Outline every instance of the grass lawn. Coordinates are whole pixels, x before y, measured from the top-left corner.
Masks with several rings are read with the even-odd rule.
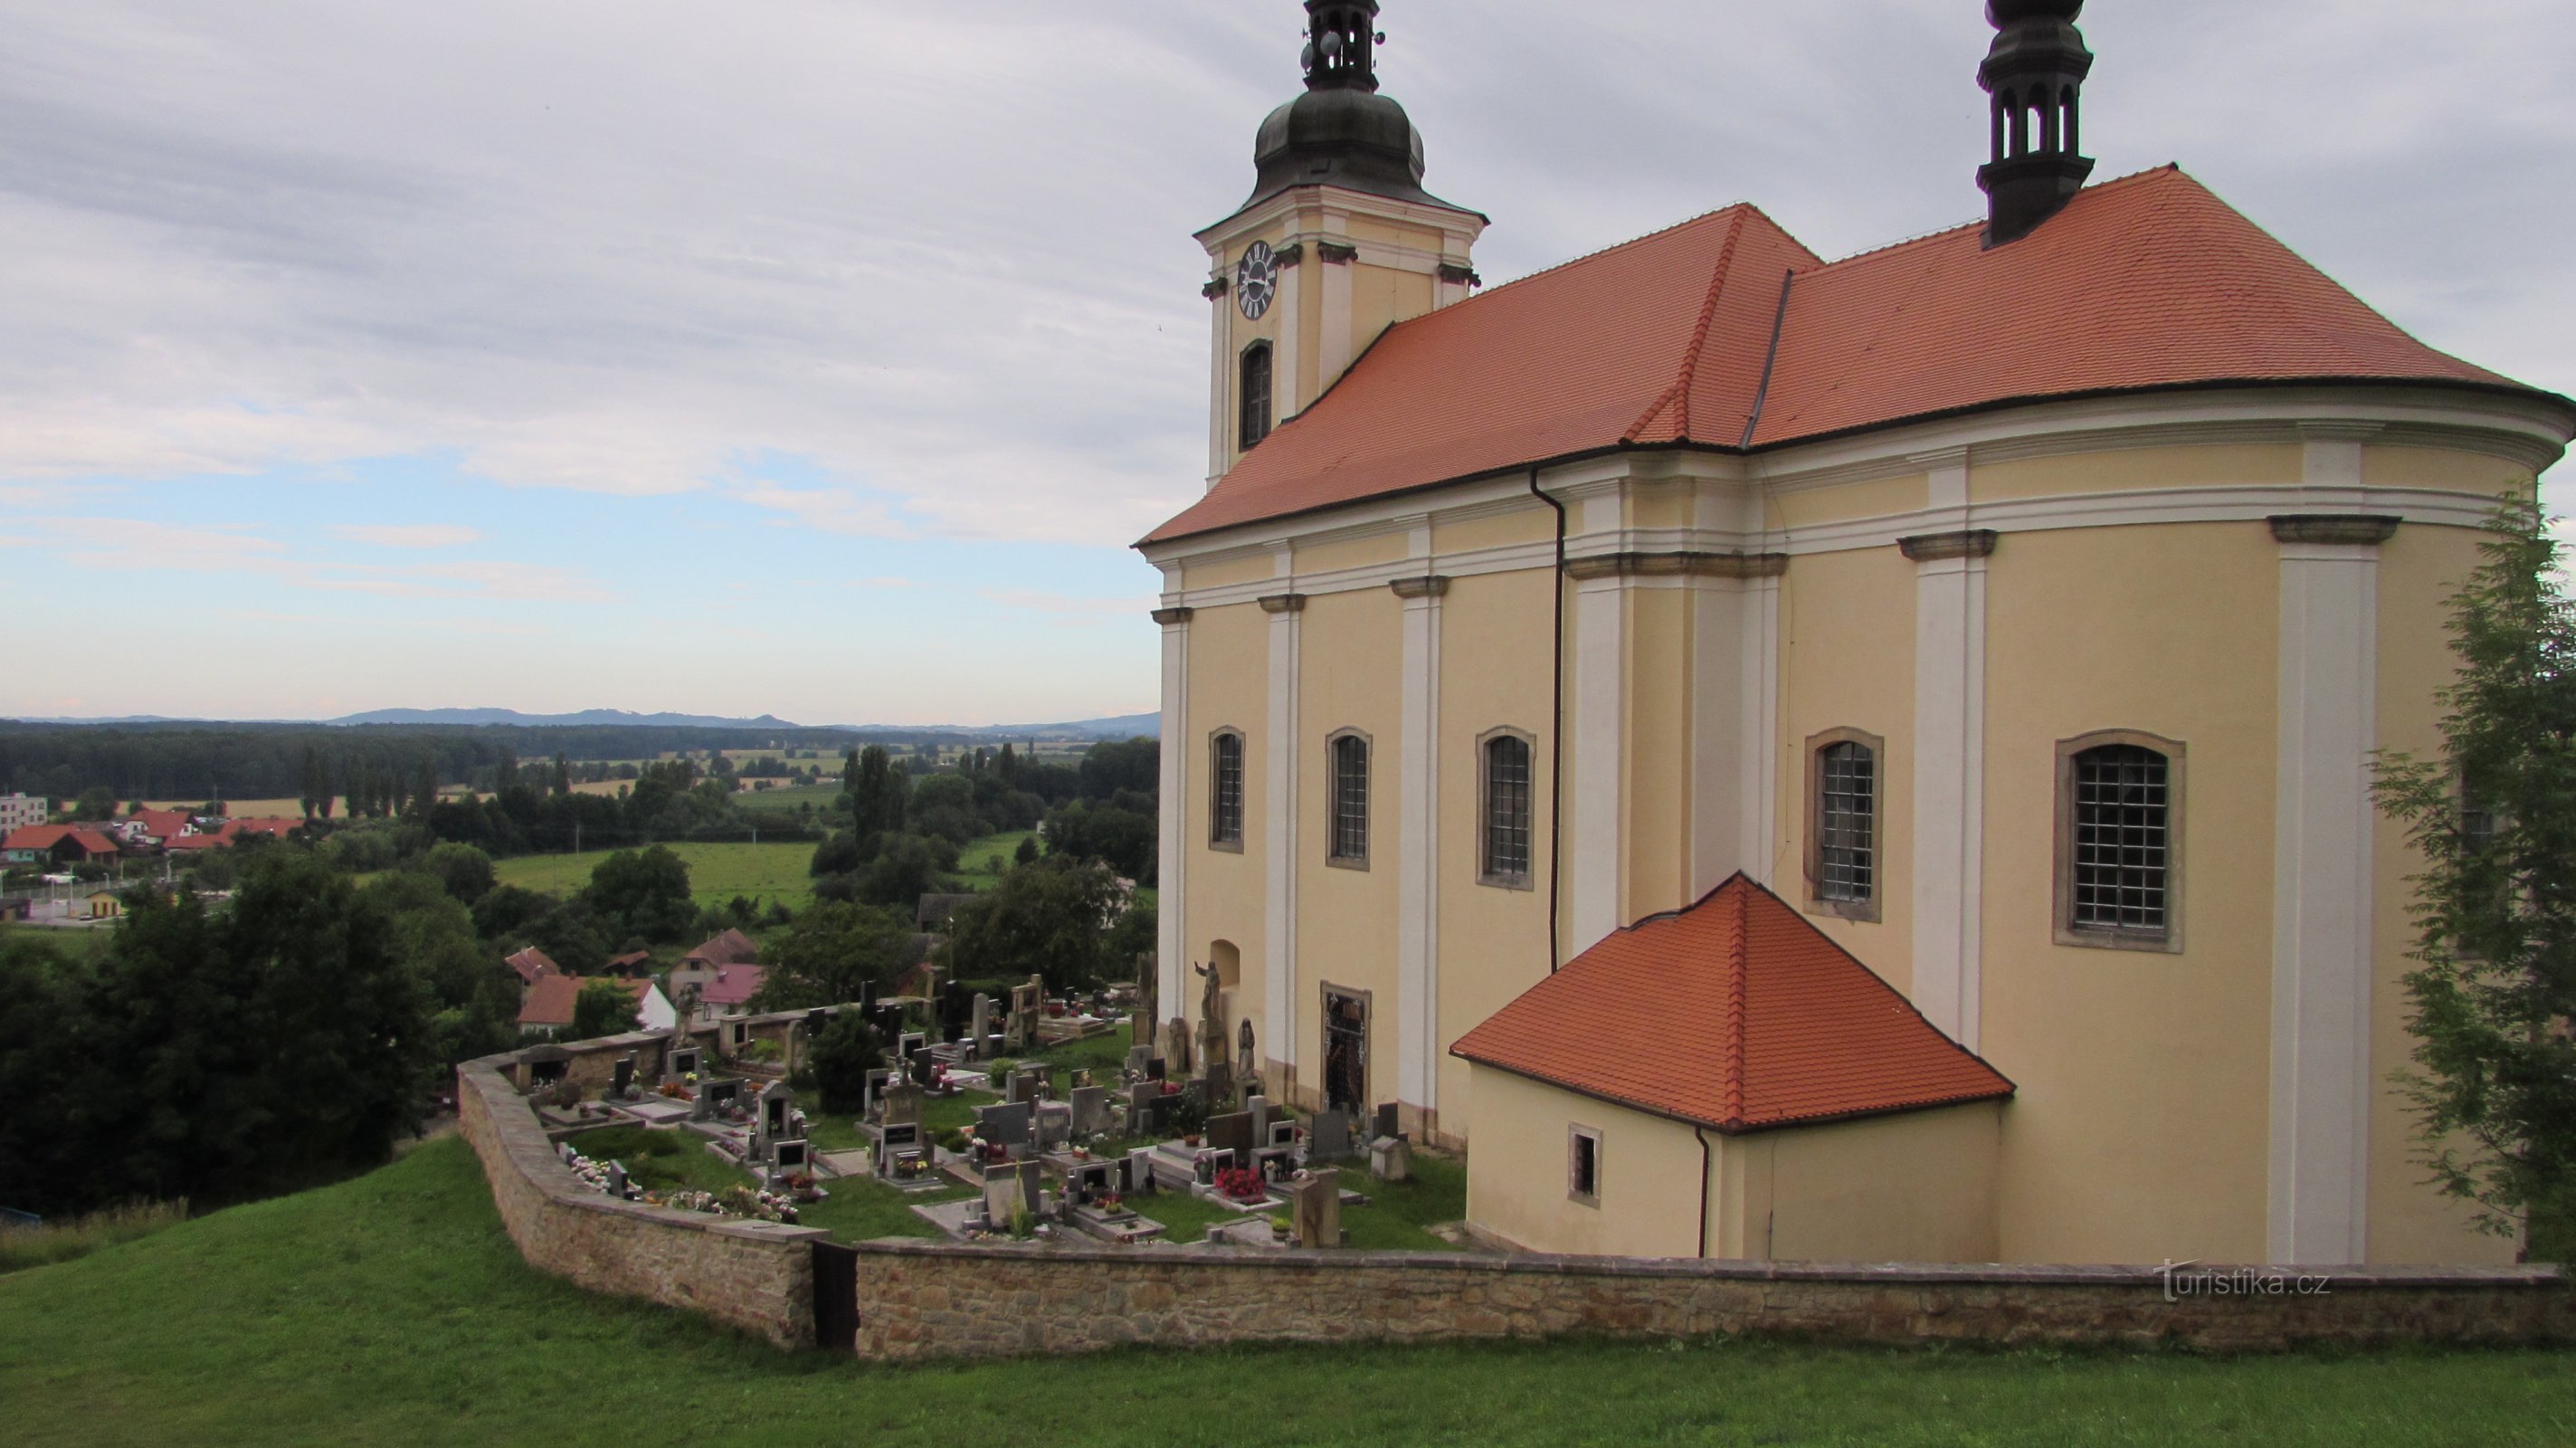
[[[808,871],[816,845],[811,840],[780,843],[682,842],[665,845],[688,864],[692,897],[700,906],[726,904],[739,894],[764,904],[778,900],[797,910],[810,905],[812,880]],[[496,881],[548,894],[566,895],[588,886],[593,869],[612,852],[520,856],[496,862]]]
[[[1019,844],[1033,835],[1034,831],[1011,831],[979,837],[960,848],[957,873],[963,889],[981,891],[998,885],[1000,875],[1012,867]],[[996,871],[986,868],[998,856],[1003,870]]]
[[[111,928],[70,928],[12,923],[0,924],[0,942],[31,941],[50,946],[56,955],[68,960],[88,959],[104,954],[115,936]]]
[[[176,1444],[773,1444],[862,1441],[876,1445],[1197,1443],[1220,1436],[1233,1445],[1874,1444],[2111,1445],[2228,1442],[2304,1445],[2560,1444],[2576,1439],[2576,1354],[2514,1350],[2209,1359],[2172,1353],[1942,1352],[1728,1342],[1250,1349],[900,1368],[774,1350],[677,1312],[591,1295],[526,1269],[501,1231],[470,1150],[447,1138],[371,1175],[294,1197],[234,1208],[80,1260],[0,1277],[0,1399],[13,1445]]]

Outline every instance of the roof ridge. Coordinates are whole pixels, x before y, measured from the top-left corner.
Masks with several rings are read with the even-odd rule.
[[[1828,269],[1902,250],[1987,225],[1981,218],[1913,235],[1821,262],[1814,270]],[[2170,162],[2093,184],[2082,189],[2078,195],[2124,186],[2168,172],[2183,174],[2178,163]]]
[[[1453,313],[1462,307],[1474,304],[1537,280],[1630,248],[1654,241],[1733,212],[1759,211],[1752,202],[1740,200],[1687,218],[1675,223],[1607,245],[1485,289],[1457,303],[1425,313],[1413,320]]]
[[[1684,352],[1681,369],[1674,385],[1677,393],[1677,435],[1684,438],[1691,436],[1690,394],[1718,304],[1724,292],[1738,244],[1745,230],[1749,208],[1739,208],[1736,213],[1713,269],[1690,340]]]
[[[1750,890],[1739,889],[1733,897],[1736,916],[1729,975],[1730,1028],[1722,1052],[1721,1112],[1724,1125],[1731,1128],[1743,1125],[1745,1096],[1744,1073],[1746,1030],[1747,977],[1749,972]]]

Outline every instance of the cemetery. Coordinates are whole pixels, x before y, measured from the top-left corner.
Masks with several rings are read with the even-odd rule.
[[[1275,1104],[1221,1055],[1201,1051],[1198,1074],[1172,1071],[1150,1018],[1123,987],[1087,1000],[1051,999],[1035,977],[998,999],[981,994],[872,997],[839,1008],[730,1019],[711,1027],[534,1045],[507,1057],[507,1078],[580,1188],[641,1207],[813,1229],[843,1243],[904,1236],[958,1242],[1163,1248],[1329,1249],[1353,1242],[1425,1251],[1463,1246],[1463,1166],[1414,1156],[1389,1104],[1363,1123],[1335,1110],[1301,1116]],[[829,1115],[797,1088],[813,1037],[844,1009],[862,1012],[883,1048],[855,1114]]]

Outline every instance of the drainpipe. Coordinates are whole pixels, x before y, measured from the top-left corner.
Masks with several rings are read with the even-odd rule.
[[[1565,506],[1539,488],[1540,470],[1533,465],[1529,477],[1529,492],[1555,511],[1554,568],[1551,577],[1553,617],[1552,642],[1552,725],[1549,739],[1551,756],[1550,861],[1548,920],[1548,950],[1551,975],[1558,969],[1562,825],[1562,769],[1564,634],[1564,570],[1566,558],[1567,514]]]
[[[1713,1169],[1711,1145],[1705,1134],[1705,1127],[1694,1125],[1694,1132],[1702,1149],[1703,1163],[1698,1239],[1698,1256],[1705,1260],[1708,1255],[1708,1217],[1710,1201],[1710,1180]]]

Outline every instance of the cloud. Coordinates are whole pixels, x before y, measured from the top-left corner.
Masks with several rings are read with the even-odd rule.
[[[1051,615],[1057,623],[1090,624],[1115,621],[1130,623],[1149,614],[1158,601],[1150,596],[1116,598],[1080,597],[1035,590],[986,588],[977,590],[978,596],[1009,611]]]
[[[333,535],[347,540],[400,549],[434,549],[461,546],[479,541],[485,536],[479,529],[458,525],[418,524],[414,525],[334,525],[329,530]]]
[[[605,602],[614,595],[582,571],[560,566],[489,560],[387,566],[294,557],[287,545],[246,525],[176,525],[146,519],[78,516],[24,519],[19,534],[7,540],[11,545],[42,549],[76,568],[150,576],[175,572],[251,575],[297,589],[414,598],[485,598],[510,601]]]

